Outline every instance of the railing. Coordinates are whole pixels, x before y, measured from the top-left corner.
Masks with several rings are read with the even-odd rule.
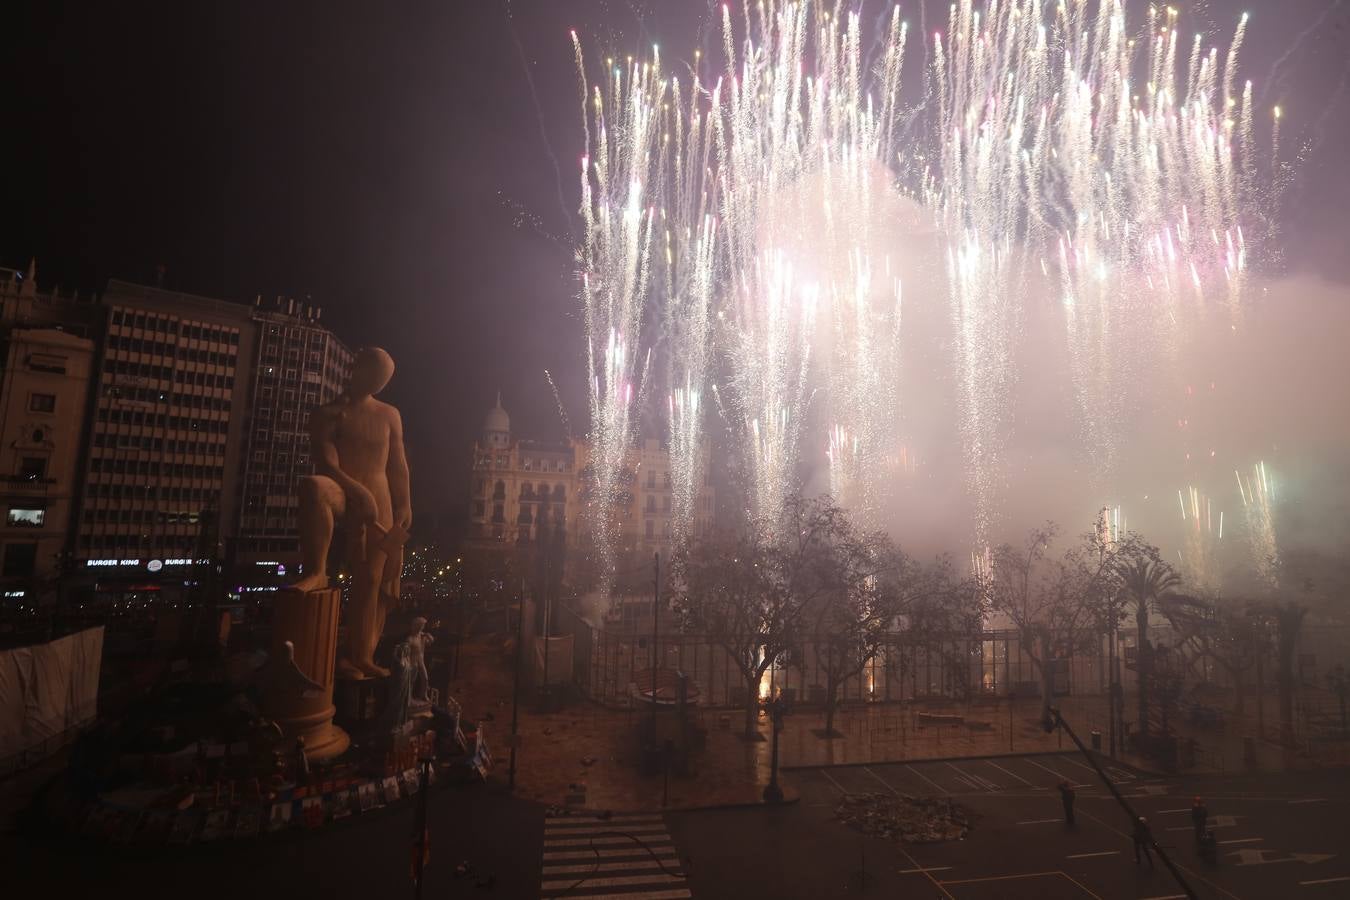
[[[1005,696],[1020,685],[1041,683],[1032,660],[1021,653],[1016,636],[1007,632],[989,632],[975,638],[920,642],[905,634],[895,634],[861,670],[841,680],[836,692],[837,701],[847,704],[937,699],[964,703]],[[680,634],[662,620],[653,636],[650,614],[626,627],[600,628],[587,623],[578,613],[560,604],[555,607],[555,632],[576,637],[574,679],[583,694],[601,703],[624,707],[635,672],[656,666],[684,671],[697,686],[704,706],[740,708],[748,701],[750,688],[729,651],[706,635]],[[804,641],[784,663],[767,671],[758,691],[780,690],[808,706],[824,703],[830,664],[829,650]],[[1102,693],[1105,683],[1105,660],[1095,655],[1081,654],[1054,661],[1056,693]]]

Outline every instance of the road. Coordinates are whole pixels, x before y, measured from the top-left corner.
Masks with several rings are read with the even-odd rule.
[[[1127,900],[1185,898],[1182,889],[1162,865],[1135,866],[1126,815],[1079,754],[1064,754],[807,769],[791,773],[803,796],[799,804],[780,808],[670,813],[666,822],[688,872],[691,894],[701,900],[726,897],[933,897],[961,900],[1016,898]],[[1227,900],[1350,897],[1350,786],[1342,772],[1167,779],[1110,764],[1108,772],[1119,789],[1150,823],[1200,897]],[[978,815],[968,840],[940,844],[910,845],[858,835],[832,818],[837,801],[849,791],[953,797]],[[1206,796],[1221,860],[1216,867],[1200,861],[1193,846],[1189,809],[1194,794]],[[1077,827],[1065,827],[1056,785],[1062,780],[1077,785]]]
[[[545,808],[483,786],[451,786],[434,794],[430,806],[432,853],[425,891],[426,898],[624,898],[628,900],[895,897],[995,900],[1038,897],[1047,900],[1181,900],[1184,894],[1165,868],[1134,865],[1126,817],[1079,755],[1061,754],[806,769],[790,773],[803,798],[796,805],[720,810],[551,816]],[[411,897],[409,876],[413,809],[405,804],[307,832],[187,848],[58,843],[6,834],[0,842],[0,870],[17,895],[102,896],[110,891],[140,898]],[[1165,779],[1113,765],[1107,769],[1121,791],[1150,821],[1202,898],[1221,900],[1350,898],[1350,786],[1342,772]],[[968,840],[911,846],[862,836],[834,820],[835,805],[849,791],[950,797],[972,809],[977,817]],[[1194,851],[1188,812],[1196,793],[1206,796],[1221,857],[1218,867],[1201,862]],[[1077,828],[1065,828],[1055,784],[1066,780],[1077,785]],[[474,873],[458,877],[453,869],[468,860]]]
[[[409,802],[308,831],[301,829],[244,842],[226,840],[207,845],[140,847],[82,841],[58,842],[15,834],[0,835],[0,891],[7,897],[134,897],[140,900],[261,900],[265,898],[349,898],[363,900],[413,897],[410,875],[414,808]],[[431,862],[426,871],[424,897],[437,899],[539,897],[543,806],[516,798],[484,785],[447,786],[431,795],[429,803]],[[474,871],[461,877],[454,870],[459,861],[468,861]]]

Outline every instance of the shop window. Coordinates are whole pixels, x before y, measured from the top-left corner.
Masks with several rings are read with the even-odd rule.
[[[45,523],[45,509],[30,507],[9,507],[7,517],[7,525],[13,527],[42,527]]]

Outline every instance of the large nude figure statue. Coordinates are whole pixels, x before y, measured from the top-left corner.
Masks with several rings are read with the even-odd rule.
[[[404,543],[411,523],[409,471],[404,450],[401,418],[396,408],[374,398],[387,384],[395,371],[391,357],[381,348],[365,348],[356,354],[346,395],[319,409],[311,416],[310,439],[316,474],[300,481],[299,533],[305,577],[292,588],[302,592],[327,588],[327,558],[336,520],[341,519],[346,536],[346,559],[353,579],[348,617],[349,640],[346,657],[338,666],[347,677],[386,676],[389,670],[376,665],[373,658],[390,604],[398,597]]]

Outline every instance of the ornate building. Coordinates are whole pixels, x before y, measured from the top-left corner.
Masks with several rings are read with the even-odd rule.
[[[44,313],[53,300],[37,295],[31,264],[26,277],[13,270],[0,270],[0,358],[5,363],[0,379],[0,487],[4,496],[4,519],[0,523],[0,585],[6,605],[25,606],[37,601],[32,587],[60,574],[74,514],[81,451],[86,437],[86,413],[95,342],[56,327]]]
[[[548,516],[552,528],[563,527],[569,548],[585,548],[591,539],[582,513],[590,490],[589,448],[583,440],[549,443],[513,438],[509,415],[501,406],[500,397],[485,419],[481,436],[472,449],[469,500],[470,541],[504,544],[527,543],[536,536],[541,517]],[[669,451],[660,441],[648,438],[633,451],[631,465],[624,473],[627,486],[614,513],[620,540],[619,553],[648,555],[657,550],[668,556],[673,543],[671,471]],[[705,449],[704,480],[698,495],[693,535],[705,535],[711,527],[714,507],[713,489],[707,478],[708,462]]]

